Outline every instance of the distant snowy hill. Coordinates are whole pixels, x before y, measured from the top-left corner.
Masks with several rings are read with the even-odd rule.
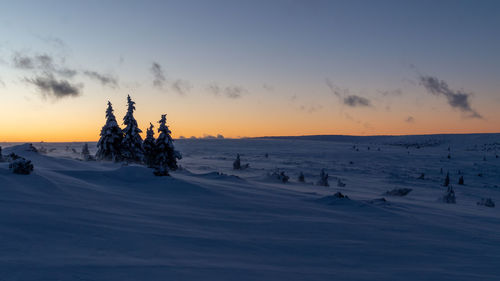
[[[4,156],[12,152],[31,160],[35,164],[32,175],[13,175],[7,162],[0,163],[0,280],[288,280],[500,280],[500,158],[500,134],[480,135],[446,135],[379,137],[317,136],[248,139],[180,140],[174,141],[184,158],[178,162],[184,168],[172,173],[172,177],[155,177],[150,169],[142,166],[80,160],[82,143],[32,143],[40,152],[31,152],[25,144],[1,144]],[[456,195],[456,204],[445,204],[442,199],[447,189],[443,185],[447,172]],[[329,187],[316,185],[322,168],[329,174]],[[232,164],[239,152],[242,164],[249,163],[248,169],[232,170]],[[477,204],[486,197],[498,204],[495,208]],[[290,178],[287,184],[276,177],[277,171],[286,173]],[[95,143],[89,143],[90,153],[96,153]],[[412,189],[404,196],[399,196],[404,188]],[[306,182],[297,181],[302,171]],[[349,198],[333,196],[338,191]],[[457,184],[462,175],[465,185]]]

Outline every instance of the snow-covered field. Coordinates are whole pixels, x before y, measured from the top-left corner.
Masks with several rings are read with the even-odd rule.
[[[155,177],[150,169],[141,166],[77,161],[82,143],[34,143],[34,147],[46,149],[47,154],[28,152],[23,145],[3,144],[3,155],[14,152],[33,161],[35,168],[31,175],[12,174],[7,163],[0,163],[0,280],[301,280],[500,280],[500,158],[500,134],[483,135],[414,136],[394,137],[347,137],[335,136],[226,140],[179,140],[174,143],[184,157],[179,163],[184,169],[172,173],[172,177]],[[447,171],[456,194],[456,204],[446,204],[441,199],[447,189],[443,185]],[[239,171],[232,170],[232,164],[238,152],[243,164],[250,163],[250,168]],[[329,173],[329,187],[315,185],[323,168]],[[411,192],[403,197],[383,194],[395,188],[412,188]],[[284,184],[271,175],[277,168],[290,176],[290,182]],[[493,208],[476,204],[483,198],[491,198],[498,205]],[[332,197],[338,190],[351,199]],[[304,172],[306,183],[298,183],[299,172]],[[459,173],[464,177],[465,185],[458,185]],[[345,186],[336,186],[339,179]],[[96,144],[90,144],[92,153]]]

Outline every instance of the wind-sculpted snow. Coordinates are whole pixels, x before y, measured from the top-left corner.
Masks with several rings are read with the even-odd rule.
[[[14,175],[8,168],[9,162],[0,163],[0,280],[295,280],[496,280],[500,274],[500,212],[486,198],[496,203],[500,199],[500,163],[494,143],[499,143],[500,135],[466,135],[462,136],[436,136],[347,138],[298,138],[223,140],[176,140],[176,147],[185,157],[177,163],[182,167],[170,177],[155,177],[152,170],[137,164],[124,164],[82,160],[82,143],[33,143],[39,152],[29,151],[27,145],[16,146],[1,144],[4,156],[12,152],[32,161],[35,168],[30,175]],[[456,198],[456,204],[447,204],[441,199],[447,190],[442,184],[448,171]],[[251,165],[245,170],[232,170],[235,155],[240,153],[241,161]],[[268,178],[277,169],[290,177],[286,183]],[[328,173],[330,186],[317,186],[322,168]],[[386,191],[412,189],[406,196],[387,196]],[[435,139],[440,141],[438,145],[420,146],[399,144],[431,143]],[[89,143],[90,153],[96,152],[95,143]],[[458,185],[459,176],[464,176],[465,185]],[[297,180],[302,171],[304,182]],[[344,185],[337,185],[339,178]]]

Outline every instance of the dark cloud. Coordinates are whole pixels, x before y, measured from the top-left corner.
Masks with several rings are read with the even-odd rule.
[[[410,116],[408,116],[405,120],[405,122],[410,123],[414,123],[415,121],[414,117]]]
[[[349,106],[352,107],[370,107],[371,105],[371,101],[368,99],[360,96],[354,95],[351,95],[344,97],[343,102],[344,104]]]
[[[39,70],[43,71],[47,73],[54,73],[66,77],[70,78],[76,75],[78,71],[66,67],[55,64],[52,56],[46,54],[31,56],[26,55],[18,52],[13,55],[12,62],[14,67],[25,70]]]
[[[190,82],[185,80],[179,79],[178,79],[174,81],[171,86],[173,90],[179,94],[180,95],[184,95],[189,92],[192,88],[192,86]]]
[[[466,114],[466,117],[473,118],[477,118],[482,119],[483,117],[475,110],[471,107],[469,98],[472,94],[466,92],[462,90],[451,90],[446,82],[435,77],[431,76],[420,75],[419,80],[421,85],[423,85],[429,93],[438,96],[443,96],[447,99],[448,103],[452,108],[460,110],[462,113]]]
[[[160,89],[163,89],[164,85],[166,82],[166,78],[163,70],[160,64],[155,62],[154,61],[150,69],[150,70],[153,75],[153,86]]]
[[[207,89],[215,96],[224,95],[229,98],[234,99],[240,98],[244,93],[248,92],[246,89],[240,86],[232,86],[222,87],[215,83],[213,83],[209,85]]]
[[[76,85],[72,84],[66,80],[59,80],[55,79],[52,75],[49,74],[44,76],[38,76],[34,78],[25,78],[25,81],[36,86],[44,96],[54,97],[52,98],[58,99],[66,97],[75,97],[80,95],[80,89],[84,85]]]
[[[83,74],[90,78],[98,81],[104,86],[108,86],[112,88],[116,88],[118,85],[117,79],[114,77],[108,74],[102,74],[95,71],[91,71],[85,70],[87,71],[83,71]]]

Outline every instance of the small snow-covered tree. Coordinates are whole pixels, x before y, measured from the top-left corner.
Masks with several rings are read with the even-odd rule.
[[[146,138],[145,138],[143,143],[144,157],[144,163],[149,167],[153,167],[155,163],[155,147],[154,129],[153,131],[154,126],[150,123],[150,127],[147,129],[146,134]]]
[[[2,153],[2,148],[0,145],[0,162],[4,162],[3,156]]]
[[[448,187],[450,183],[450,180],[449,173],[447,173],[443,186]]]
[[[171,136],[171,132],[166,124],[166,114],[163,114],[160,121],[157,121],[160,125],[158,129],[159,135],[155,142],[156,152],[155,163],[156,169],[155,174],[161,176],[168,175],[168,170],[175,170],[178,168],[177,164],[177,160],[182,158],[181,154],[175,150],[172,137]]]
[[[106,111],[106,121],[105,125],[101,128],[100,138],[97,145],[96,159],[101,160],[116,161],[120,161],[122,153],[121,152],[123,136],[123,133],[117,122],[113,112],[112,104],[108,100],[108,107]]]
[[[123,119],[125,127],[123,130],[122,151],[122,155],[123,159],[128,161],[135,162],[141,162],[143,158],[143,142],[140,133],[142,132],[139,128],[136,120],[133,115],[135,108],[135,102],[131,100],[130,95],[128,95],[127,98],[128,109],[126,114]]]
[[[81,153],[83,160],[88,161],[90,157],[90,153],[88,148],[88,144],[86,143],[85,143],[82,148],[82,152]]]
[[[328,173],[326,173],[324,169],[322,169],[320,174],[320,178],[317,183],[317,185],[322,186],[327,186],[327,187],[329,186],[328,179]]]
[[[234,162],[233,163],[233,168],[234,170],[238,170],[241,169],[241,163],[240,156],[238,153],[237,156]]]

